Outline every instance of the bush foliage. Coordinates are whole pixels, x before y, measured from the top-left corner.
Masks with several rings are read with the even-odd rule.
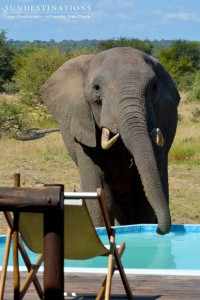
[[[4,99],[0,101],[0,137],[4,135],[7,136],[16,137],[22,131],[28,128],[29,123],[28,122],[27,116],[27,112],[22,104],[19,103],[9,102]]]
[[[43,107],[43,101],[40,94],[40,89],[43,84],[57,68],[67,60],[82,54],[95,53],[115,47],[133,47],[146,53],[157,57],[169,72],[173,78],[179,90],[187,92],[189,101],[200,101],[200,42],[191,42],[183,40],[165,41],[166,40],[158,41],[140,40],[138,39],[121,37],[117,39],[112,39],[97,41],[98,40],[68,41],[56,42],[52,40],[48,42],[40,41],[29,42],[11,41],[6,41],[6,32],[0,29],[0,92],[13,93],[19,92],[21,101],[31,107]]]
[[[161,62],[169,72],[177,84],[179,89],[185,91],[190,91],[194,84],[196,85],[196,81],[200,79],[196,76],[196,72],[200,71],[200,43],[196,42],[190,42],[182,40],[177,40],[172,43],[171,48],[165,49],[160,51],[159,58]],[[189,99],[194,96],[193,94]],[[196,100],[200,100],[197,97]]]
[[[194,77],[193,84],[192,83],[191,88],[188,95],[188,99],[191,101],[196,101],[200,102],[200,71],[196,72]]]
[[[82,54],[94,53],[116,47],[133,47],[151,55],[156,52],[158,57],[157,57],[169,72],[173,78],[179,89],[188,92],[188,100],[199,101],[198,87],[199,79],[198,72],[200,69],[200,43],[196,42],[190,42],[183,40],[175,40],[170,44],[166,50],[162,48],[156,51],[153,48],[153,43],[148,40],[142,41],[138,39],[129,39],[120,37],[119,39],[112,39],[101,41],[97,45],[96,49],[92,48],[74,49],[74,51],[67,54],[66,52],[60,51],[58,47],[48,47],[39,48],[31,46],[25,47],[22,53],[15,57],[14,64],[16,71],[14,78],[20,90],[22,99],[24,102],[32,106],[43,104],[40,94],[40,88],[45,81],[64,61]]]
[[[5,31],[0,29],[0,92],[4,91],[4,89],[3,85],[7,82],[11,80],[14,74],[14,68],[12,64],[13,56],[14,58],[14,53],[11,46],[10,45],[7,41],[6,38],[6,33]]]
[[[40,94],[40,90],[45,81],[49,78],[52,73],[56,70],[67,60],[82,54],[87,54],[92,52],[86,49],[76,50],[70,55],[60,51],[58,48],[42,48],[28,47],[24,53],[20,53],[15,59],[15,63],[16,73],[14,77],[16,83],[20,91],[20,97],[23,103],[34,107],[43,105],[43,100]]]
[[[40,89],[43,84],[50,76],[66,59],[66,55],[62,53],[56,48],[51,49],[39,48],[33,48],[24,58],[18,57],[15,63],[21,64],[21,66],[16,73],[14,77],[18,87],[19,87],[22,101],[23,102],[31,106],[39,105],[43,103],[40,93]]]
[[[98,51],[102,51],[117,47],[132,47],[151,55],[153,50],[153,45],[151,41],[147,40],[141,41],[143,40],[135,39],[131,39],[120,37],[122,38],[116,39],[110,39],[103,41],[100,42],[97,47],[98,49]]]

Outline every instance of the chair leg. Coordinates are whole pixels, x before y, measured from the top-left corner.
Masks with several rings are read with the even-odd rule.
[[[8,228],[7,232],[6,243],[4,253],[4,257],[2,267],[2,269],[0,281],[0,300],[3,300],[5,285],[7,269],[9,254],[10,250],[11,240],[12,233],[10,228]]]
[[[21,238],[19,238],[19,249],[22,256],[25,264],[27,268],[28,271],[30,272],[32,269],[32,265],[30,260],[27,254],[26,249],[25,249]],[[43,290],[37,277],[35,273],[35,276],[33,278],[33,283],[40,299],[43,299]],[[43,256],[42,254],[38,259],[36,263],[37,265],[37,263]]]
[[[24,299],[23,298],[30,285],[34,279],[34,276],[36,279],[36,274],[44,259],[43,260],[43,255],[40,255],[37,260],[34,266],[35,267],[32,267],[29,271],[29,273],[20,291],[20,299]],[[40,299],[43,299],[43,292],[39,293],[38,294]]]
[[[99,300],[103,298],[103,297],[105,293],[105,299],[108,300],[110,299],[111,283],[112,278],[114,271],[114,255],[115,237],[115,232],[113,229],[112,232],[110,236],[110,252],[108,258],[108,267],[107,276],[106,276],[100,289],[96,298],[96,300]]]
[[[102,299],[105,293],[106,286],[107,276],[107,274],[104,280],[100,289],[96,298],[96,300],[98,300]],[[119,252],[119,257],[121,257],[122,256],[125,249],[125,244],[123,243],[121,243],[119,247],[118,249],[117,247],[118,254]],[[112,276],[114,275],[115,269],[115,263],[112,269]]]
[[[14,300],[19,300],[20,280],[19,268],[18,249],[18,242],[19,234],[18,230],[19,220],[19,214],[18,212],[14,212],[13,227],[13,272],[14,290]]]
[[[133,299],[133,295],[125,273],[124,270],[119,254],[116,248],[115,249],[114,253],[116,264],[118,269],[124,286],[127,296],[127,297],[129,300]]]
[[[25,264],[29,272],[32,268],[31,263],[26,251],[26,250],[22,241],[21,236],[19,236],[18,241],[18,247],[19,249]],[[33,279],[33,283],[40,299],[43,299],[43,291],[39,281],[36,275],[35,275]],[[10,212],[4,212],[4,215],[9,226],[8,232],[12,233],[13,227],[13,218]],[[0,290],[0,296],[3,297],[3,290]],[[3,279],[3,278],[1,275],[1,283]],[[3,298],[0,298],[0,300],[3,300]],[[6,267],[7,269],[7,264]],[[2,269],[3,271],[3,266]]]
[[[115,239],[115,233],[113,229],[111,236],[110,237],[110,253],[108,259],[108,269],[106,283],[105,296],[105,300],[109,300],[110,299],[111,285],[112,276],[114,272],[113,273],[114,263],[114,255]]]

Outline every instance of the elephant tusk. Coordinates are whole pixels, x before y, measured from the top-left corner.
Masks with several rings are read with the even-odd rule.
[[[164,145],[164,140],[161,130],[159,128],[155,128],[150,132],[152,133],[150,133],[153,140],[155,144],[156,144],[161,147]]]
[[[114,136],[110,139],[109,140],[110,134],[110,133],[109,129],[105,128],[102,129],[101,144],[102,148],[105,150],[109,149],[117,140],[119,137],[119,133]]]

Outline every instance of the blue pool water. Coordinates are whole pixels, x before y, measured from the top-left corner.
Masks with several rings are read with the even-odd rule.
[[[156,225],[133,225],[129,226],[119,226],[116,230],[116,243],[119,244],[124,240],[127,246],[122,259],[125,269],[153,269],[168,270],[166,269],[175,270],[200,270],[200,225],[173,225],[170,234],[163,236],[156,234]],[[65,260],[65,267],[70,268],[107,268],[107,260],[103,257],[100,257],[92,259],[80,261]],[[0,265],[2,265],[4,247],[5,243],[5,236],[0,236]],[[105,231],[102,227],[98,232],[103,242],[108,245],[108,240],[105,233]],[[33,263],[35,261],[37,256],[29,250],[27,250]],[[9,265],[12,266],[12,257],[9,260]],[[22,260],[20,257],[20,265],[24,265]]]

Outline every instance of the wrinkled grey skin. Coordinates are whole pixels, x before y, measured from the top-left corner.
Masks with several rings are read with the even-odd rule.
[[[179,101],[179,95],[169,74],[157,60],[135,49],[122,47],[101,52],[95,55],[85,55],[69,60],[58,69],[42,87],[42,94],[46,105],[53,116],[58,121],[64,141],[69,152],[79,169],[82,187],[83,191],[94,191],[98,187],[102,187],[105,195],[112,224],[116,218],[119,224],[153,223],[158,222],[158,233],[164,234],[169,232],[171,223],[168,201],[168,152],[174,139],[177,123],[177,108]],[[114,145],[108,150],[103,150],[101,146],[101,132],[103,127],[108,128],[113,134],[120,133],[120,137]],[[159,127],[164,137],[164,146],[160,147],[153,142],[150,135],[151,129]],[[101,226],[102,222],[98,206],[90,202],[88,206],[96,226]]]

